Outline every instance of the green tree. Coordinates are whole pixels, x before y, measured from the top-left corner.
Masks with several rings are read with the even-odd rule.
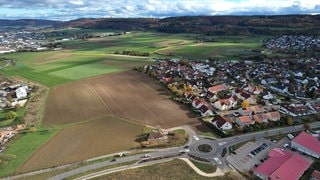
[[[9,119],[16,119],[17,117],[17,113],[13,111],[9,111],[6,115],[6,118]]]

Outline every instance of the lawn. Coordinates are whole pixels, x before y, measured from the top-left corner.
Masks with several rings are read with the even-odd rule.
[[[49,129],[41,128],[34,132],[32,133],[27,130],[18,134],[19,137],[15,140],[9,143],[9,147],[5,153],[6,154],[12,154],[16,156],[16,158],[10,161],[4,166],[0,168],[0,177],[4,177],[14,173],[16,169],[20,166],[36,151],[46,142],[57,133],[59,129]]]

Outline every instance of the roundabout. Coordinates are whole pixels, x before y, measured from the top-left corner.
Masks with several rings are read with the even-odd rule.
[[[214,150],[213,147],[208,144],[200,144],[197,148],[199,152],[205,153],[209,153],[213,151]]]

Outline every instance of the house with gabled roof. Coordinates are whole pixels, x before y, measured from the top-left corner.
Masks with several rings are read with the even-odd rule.
[[[236,96],[232,96],[226,99],[222,99],[217,101],[212,105],[219,110],[228,110],[232,108],[232,107],[236,107],[237,103],[237,98]]]
[[[219,115],[216,115],[214,119],[210,122],[219,129],[224,130],[228,130],[232,129],[232,122]]]
[[[241,108],[238,110],[239,114],[243,116],[246,115],[257,114],[262,113],[266,110],[265,109],[257,105],[253,106],[251,106],[243,108]]]
[[[253,116],[249,115],[251,116],[241,116],[237,118],[236,117],[236,122],[239,126],[243,127],[247,126],[251,124],[253,124],[256,122],[253,120]]]
[[[267,113],[269,117],[269,120],[272,121],[279,121],[281,117],[280,113],[278,111],[275,111]]]
[[[227,86],[224,84],[219,84],[221,85],[212,86],[208,88],[208,91],[212,93],[216,93],[220,91],[227,90],[229,89],[228,86]]]
[[[204,102],[199,99],[200,98],[195,98],[192,102],[192,106],[197,109],[199,109],[203,104],[204,106]]]
[[[208,104],[203,104],[199,109],[200,112],[202,117],[208,116],[212,116],[213,114],[211,107],[210,108]]]

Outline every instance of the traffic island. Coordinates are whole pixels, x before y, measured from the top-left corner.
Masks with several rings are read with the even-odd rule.
[[[213,151],[213,147],[208,144],[202,144],[198,146],[198,150],[203,153],[209,153]]]

